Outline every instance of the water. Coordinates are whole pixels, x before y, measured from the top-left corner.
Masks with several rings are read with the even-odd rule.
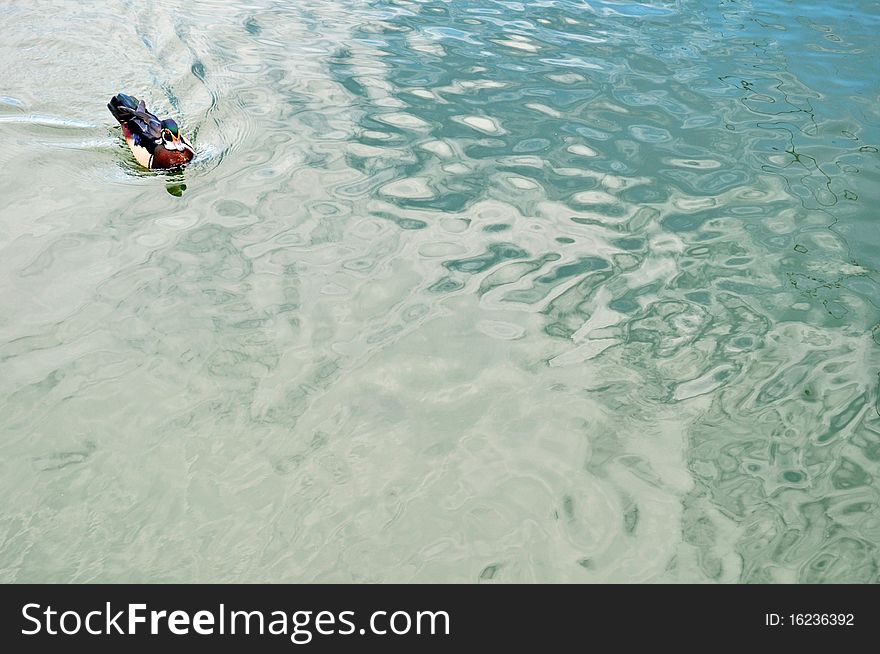
[[[880,274],[877,4],[808,1],[528,2],[161,2],[4,3],[0,44],[0,439],[0,581],[866,582],[878,580],[880,440]],[[158,113],[175,117],[200,154],[182,175],[138,171],[104,105],[119,90],[141,96]]]

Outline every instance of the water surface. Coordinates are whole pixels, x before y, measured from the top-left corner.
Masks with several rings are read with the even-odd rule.
[[[161,0],[149,3],[4,3],[0,47],[0,568],[1,581],[876,582],[880,536],[880,359],[878,15],[876,2],[687,0],[649,3],[551,0],[536,2],[226,2]],[[155,112],[176,117],[200,154],[183,175],[138,171],[104,105],[119,90],[143,97]]]

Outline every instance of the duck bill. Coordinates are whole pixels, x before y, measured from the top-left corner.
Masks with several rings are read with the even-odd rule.
[[[194,149],[182,136],[174,137],[174,149],[181,151],[189,150],[193,155],[195,154]]]

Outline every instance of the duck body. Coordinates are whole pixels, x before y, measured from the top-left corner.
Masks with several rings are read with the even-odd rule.
[[[126,142],[139,164],[148,169],[170,169],[182,167],[192,159],[195,153],[193,147],[182,135],[174,119],[161,120],[146,109],[144,101],[120,92],[112,98],[107,107],[120,124]]]

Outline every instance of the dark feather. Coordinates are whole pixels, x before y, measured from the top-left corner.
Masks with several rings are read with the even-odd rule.
[[[144,101],[121,93],[113,97],[108,104],[108,108],[120,124],[127,124],[132,133],[140,136],[143,141],[161,139],[162,129],[161,121],[154,115],[147,110]]]

